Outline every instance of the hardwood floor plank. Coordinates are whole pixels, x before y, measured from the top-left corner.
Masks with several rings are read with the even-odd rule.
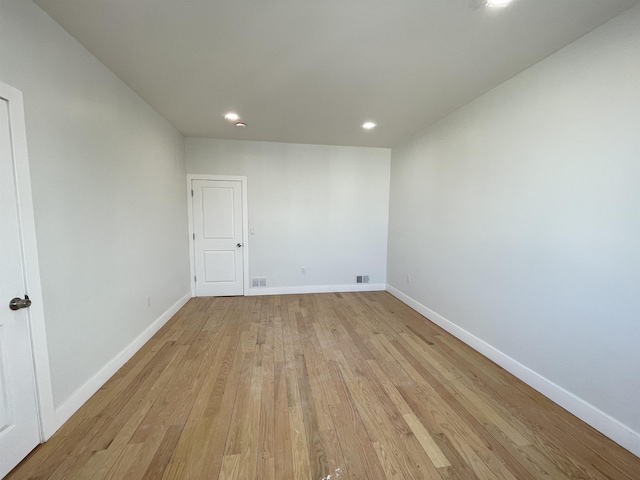
[[[243,436],[246,430],[245,425],[245,420],[251,401],[251,394],[254,353],[246,352],[242,349],[243,356],[241,372],[233,409],[230,426],[225,447],[225,455],[241,454],[243,444],[245,440]]]
[[[143,477],[143,480],[153,480],[162,478],[177,443],[185,425],[181,424],[179,425],[172,425],[166,430],[165,434],[148,467]]]
[[[496,430],[508,438],[516,446],[520,447],[531,445],[533,433],[520,424],[515,418],[511,418],[506,411],[499,411],[488,402],[476,394],[461,381],[455,381],[446,385],[446,389],[450,392],[463,404],[464,408],[474,415],[485,427],[490,426],[495,427]]]
[[[273,318],[268,314],[264,322],[264,332],[258,334],[257,342],[264,342],[258,344],[261,354],[262,381],[258,436],[257,479],[264,480],[275,478],[275,393],[275,364],[273,348]]]
[[[220,480],[233,480],[238,479],[238,470],[240,459],[240,454],[234,454],[232,455],[225,455],[223,458],[221,471],[219,476]]]
[[[205,454],[210,438],[214,433],[212,415],[206,413],[211,411],[211,407],[219,404],[219,400],[216,401],[215,395],[223,396],[219,383],[220,375],[226,375],[236,349],[235,345],[229,346],[230,337],[225,336],[221,341],[213,361],[204,380],[181,436],[174,451],[168,468],[168,472],[185,471],[185,475],[193,477],[202,470],[205,459]],[[165,478],[172,478],[168,473]]]
[[[385,448],[378,442],[373,442],[373,446],[385,474],[385,478],[388,480],[408,480],[406,476],[402,473],[400,468],[397,464],[394,457],[387,452]]]
[[[331,410],[334,421],[335,429],[344,457],[345,463],[343,468],[346,478],[363,479],[371,479],[384,478],[382,467],[373,447],[373,441],[369,435],[358,412],[354,402],[349,393],[347,386],[336,362],[330,361],[329,366],[330,374],[340,402],[338,406],[331,406]]]
[[[217,478],[221,468],[226,440],[231,424],[231,418],[240,378],[243,354],[235,338],[230,338],[228,348],[213,387],[208,398],[203,416],[194,416],[192,421],[203,424],[204,445],[197,447],[198,455],[187,455],[181,461],[186,463],[186,478]],[[188,451],[190,445],[184,444]]]
[[[284,369],[284,361],[276,361],[274,369],[274,397],[275,401],[274,424],[274,434],[275,438],[274,457],[276,478],[293,478],[293,455],[291,433],[289,421],[289,408],[286,381],[286,375]]]
[[[341,352],[336,352],[339,367],[351,396],[355,404],[372,441],[377,442],[395,458],[396,464],[405,477],[416,479],[426,478],[424,470],[428,470],[429,462],[415,462],[413,458],[408,455],[406,446],[402,443],[402,435],[410,434],[410,429],[405,422],[394,422],[390,419],[399,417],[391,411],[384,409],[379,410],[380,404],[374,390],[363,377],[359,376],[352,371]]]
[[[429,433],[424,427],[414,413],[408,413],[403,416],[421,445],[433,463],[436,468],[439,468],[451,466],[449,461],[439,448]]]
[[[312,459],[309,458],[309,448],[307,442],[307,436],[302,413],[300,406],[289,407],[289,418],[291,434],[291,440],[293,463],[293,478],[297,479],[312,478],[311,465]]]
[[[201,298],[192,299],[45,444],[37,447],[6,479],[69,479],[260,480],[415,480],[538,480],[542,479],[633,480],[640,478],[640,460],[385,292],[362,292],[307,295]]]
[[[327,476],[329,472],[324,443],[320,431],[316,406],[312,393],[305,359],[305,355],[297,355],[295,360],[298,385],[300,396],[300,405],[305,427],[309,461],[311,470],[311,478],[323,478]]]
[[[261,408],[261,399],[263,379],[262,367],[253,366],[247,409],[244,413],[243,428],[241,435],[240,456],[238,474],[238,478],[256,478],[256,473],[258,454],[259,427]]]
[[[128,472],[131,466],[137,459],[140,455],[144,447],[142,444],[128,444],[124,449],[124,450],[115,463],[104,478],[108,480],[114,480],[128,478]]]

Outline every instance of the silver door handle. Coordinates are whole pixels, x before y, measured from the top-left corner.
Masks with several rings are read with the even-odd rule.
[[[31,305],[31,301],[28,296],[26,294],[24,299],[22,299],[18,297],[12,299],[9,304],[9,308],[12,310],[18,310],[22,308],[29,308]]]

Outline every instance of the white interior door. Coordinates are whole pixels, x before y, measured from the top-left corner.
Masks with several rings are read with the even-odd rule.
[[[244,294],[243,257],[243,196],[241,181],[211,180],[192,180],[192,198],[195,281],[195,296],[235,296]]]
[[[6,474],[30,452],[39,442],[40,438],[36,391],[36,383],[29,320],[28,309],[11,310],[8,305],[13,298],[24,298],[26,292],[22,246],[19,219],[12,133],[8,100],[0,96],[0,479]]]

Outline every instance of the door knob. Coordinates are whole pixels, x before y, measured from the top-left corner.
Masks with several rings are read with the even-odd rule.
[[[242,247],[242,244],[241,243],[237,243],[237,247]]]
[[[24,299],[22,299],[18,297],[12,299],[9,304],[9,308],[12,310],[18,310],[22,308],[29,308],[31,305],[31,301],[28,296],[26,294]]]

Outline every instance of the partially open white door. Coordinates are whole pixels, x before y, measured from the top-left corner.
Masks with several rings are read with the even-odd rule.
[[[18,205],[18,196],[14,162],[15,156],[9,100],[3,97],[0,90],[0,479],[4,476],[24,458],[40,441],[39,421],[36,392],[36,384],[28,309],[29,302],[25,300],[26,287]],[[13,306],[14,310],[9,307],[12,300]]]
[[[243,194],[241,181],[227,180],[192,180],[193,245],[195,278],[195,296],[236,296],[244,294]]]

